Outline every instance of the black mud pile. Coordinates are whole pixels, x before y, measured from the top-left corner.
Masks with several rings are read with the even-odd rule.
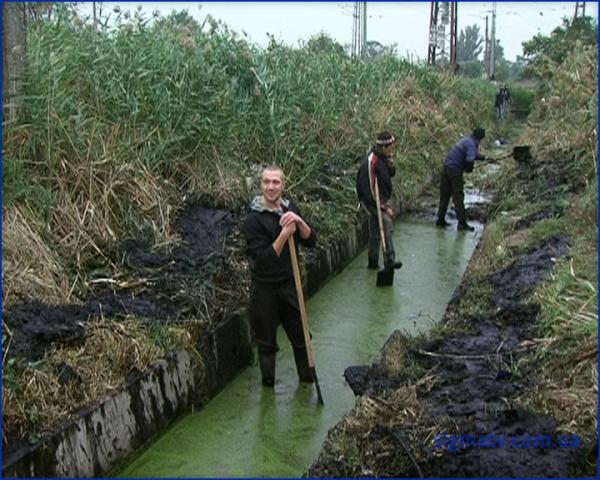
[[[534,324],[540,306],[527,300],[527,295],[548,273],[556,258],[568,252],[567,237],[557,236],[520,257],[506,268],[488,276],[494,287],[487,315],[469,319],[470,332],[418,344],[409,351],[416,364],[435,380],[426,387],[417,389],[418,400],[425,413],[421,432],[410,446],[412,457],[408,469],[383,468],[373,473],[377,476],[402,477],[422,474],[426,477],[568,477],[583,465],[585,456],[595,453],[586,438],[577,448],[555,448],[562,441],[553,418],[524,410],[511,401],[523,390],[533,387],[535,379],[526,373],[512,373],[511,366],[527,352],[528,343],[534,336]],[[402,379],[386,378],[378,364],[371,366],[348,367],[344,375],[355,394],[375,396],[387,388],[397,388]],[[491,443],[475,446],[469,438],[454,437],[453,445],[450,435],[473,435],[478,439],[491,434],[499,438],[522,438],[527,435],[544,439],[544,443],[531,448],[491,447]],[[334,477],[348,475],[343,460],[320,456],[305,474],[309,477]],[[446,311],[445,320],[450,319],[462,297],[459,293]],[[382,426],[397,431],[413,430],[415,425]],[[396,454],[407,456],[405,444]],[[441,436],[434,438],[426,438],[432,431]],[[408,464],[391,460],[390,464]],[[376,435],[377,427],[370,435]]]
[[[30,360],[40,359],[52,343],[76,342],[84,336],[87,323],[92,319],[101,317],[114,321],[131,316],[145,320],[160,321],[175,320],[191,314],[198,305],[194,296],[203,284],[214,281],[214,273],[227,271],[229,254],[236,239],[238,217],[228,211],[212,209],[196,203],[187,206],[176,219],[176,229],[180,235],[180,241],[170,249],[154,250],[145,241],[133,239],[124,240],[115,250],[113,261],[124,269],[115,280],[95,283],[94,295],[82,304],[52,306],[37,302],[18,304],[3,312],[3,320],[10,329],[11,337],[10,342],[3,342],[3,356],[8,346],[8,357],[20,356]]]

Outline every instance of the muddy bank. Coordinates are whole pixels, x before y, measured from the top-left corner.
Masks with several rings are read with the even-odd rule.
[[[194,301],[194,290],[201,284],[213,281],[213,274],[218,268],[227,270],[228,254],[236,240],[233,233],[240,220],[239,216],[227,211],[208,208],[195,202],[187,206],[175,221],[176,228],[181,240],[171,249],[152,249],[148,243],[139,239],[125,239],[115,249],[113,261],[124,269],[113,277],[109,277],[107,269],[96,269],[90,281],[94,294],[81,304],[61,305],[56,306],[35,302],[19,304],[3,311],[3,318],[10,330],[11,342],[3,342],[3,355],[34,360],[42,358],[51,344],[67,344],[76,342],[84,337],[88,321],[99,318],[117,321],[125,317],[135,317],[141,320],[154,320],[162,322],[179,318],[185,313],[192,314],[197,305]]]
[[[455,313],[465,293],[465,281],[458,289],[444,316],[445,323],[466,325],[463,330],[445,337],[411,343],[404,354],[413,370],[422,372],[416,387],[414,403],[407,402],[394,408],[409,410],[409,421],[387,421],[380,418],[364,428],[366,439],[357,445],[361,458],[332,457],[331,451],[336,452],[332,444],[344,436],[344,432],[359,420],[352,414],[331,433],[331,442],[305,474],[310,477],[374,476],[383,477],[425,476],[430,477],[565,477],[576,474],[587,456],[596,454],[593,440],[583,438],[577,446],[557,448],[559,437],[555,420],[550,417],[522,409],[515,399],[521,392],[534,386],[535,378],[531,373],[515,370],[514,365],[527,353],[533,342],[535,321],[540,307],[527,297],[534,287],[547,276],[556,258],[568,253],[568,237],[555,236],[519,256],[511,265],[487,276],[494,289],[484,312],[472,318],[456,318]],[[363,405],[386,404],[394,393],[406,389],[409,371],[390,376],[381,361],[370,366],[357,366],[346,369],[345,378],[356,395],[363,395]],[[480,438],[487,435],[512,439],[542,435],[548,445],[535,448],[477,448],[465,442],[449,445],[451,435],[471,435]],[[388,341],[381,357],[395,354],[398,342]],[[364,419],[368,416],[368,410],[355,414]]]
[[[81,303],[65,305],[49,305],[36,301],[14,305],[3,312],[3,357],[14,363],[15,374],[4,377],[12,379],[27,363],[42,360],[50,347],[80,349],[93,333],[98,320],[117,322],[134,319],[152,329],[154,325],[185,325],[191,336],[201,328],[206,337],[224,330],[218,326],[227,320],[229,314],[239,308],[237,296],[228,294],[227,286],[237,258],[230,253],[239,246],[237,229],[242,215],[223,210],[210,208],[198,202],[190,202],[174,220],[174,230],[178,236],[176,243],[170,247],[153,248],[145,241],[138,239],[126,239],[105,252],[118,267],[118,272],[102,265],[87,273],[91,295]],[[76,389],[84,389],[95,380],[75,366],[62,362],[43,371],[49,382],[58,383],[68,395]],[[12,425],[4,424],[3,447],[3,458],[25,451],[49,428],[55,429],[54,425],[39,424],[25,434],[25,439],[10,429]],[[214,344],[199,342],[197,349],[203,349],[204,362],[216,362],[219,339]],[[230,369],[238,366],[241,358],[247,364],[248,353],[240,347],[230,355]],[[195,326],[207,313],[211,299],[216,299],[217,308],[210,312],[215,325]],[[124,371],[122,382],[130,381],[141,372],[133,366],[114,365]],[[215,388],[222,383],[210,377],[207,388]],[[71,405],[69,414],[74,413],[75,405]],[[237,286],[241,296],[245,290]],[[221,372],[223,379],[231,377]],[[115,384],[107,389],[113,392]]]

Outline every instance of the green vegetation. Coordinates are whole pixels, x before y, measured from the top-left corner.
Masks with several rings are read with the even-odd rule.
[[[528,61],[528,73],[545,79],[549,79],[547,67],[565,62],[573,52],[589,46],[596,47],[598,42],[598,23],[593,17],[577,17],[572,21],[565,18],[562,25],[554,29],[550,36],[538,34],[530,40],[523,43],[524,58]]]
[[[317,229],[323,247],[359,222],[354,189],[356,168],[378,129],[392,129],[398,137],[396,192],[408,203],[437,170],[443,153],[460,133],[486,121],[493,92],[489,85],[427,70],[397,59],[389,49],[374,47],[369,61],[349,58],[326,36],[316,37],[297,49],[272,41],[265,50],[249,44],[223,25],[208,17],[201,26],[184,11],[150,21],[139,14],[127,19],[117,9],[115,28],[89,25],[64,5],[58,6],[30,27],[28,34],[28,72],[23,80],[26,105],[17,120],[3,127],[3,309],[34,300],[50,304],[81,303],[96,293],[98,271],[113,289],[133,295],[145,282],[130,282],[118,246],[126,237],[143,240],[156,249],[172,249],[180,241],[174,222],[189,200],[200,199],[206,205],[240,211],[258,190],[257,176],[262,166],[278,162],[289,176],[289,195],[299,201],[303,213]],[[62,360],[80,371],[90,363],[85,350],[54,347],[42,363],[45,382],[34,380],[35,392],[24,388],[35,373],[19,362],[11,363],[13,381],[3,384],[4,436],[40,431],[65,414],[115,388],[127,368],[108,362],[104,377],[83,371],[88,380],[74,392],[56,383],[54,364]],[[97,340],[98,350],[146,351],[132,367],[143,368],[170,347],[188,347],[206,324],[246,303],[247,269],[238,248],[229,257],[223,270],[184,288],[186,325],[202,325],[173,335],[169,326],[121,322],[123,346]],[[11,349],[11,326],[3,323],[3,350]],[[27,411],[38,411],[35,420],[27,416]],[[242,279],[232,286],[231,277]]]
[[[7,163],[3,182],[5,222],[19,213],[25,223],[46,225],[44,241],[51,243],[61,270],[69,273],[69,291],[53,297],[54,303],[83,297],[90,292],[84,278],[91,264],[103,263],[116,271],[119,262],[110,256],[115,243],[126,237],[143,237],[152,244],[172,244],[175,240],[171,220],[187,198],[199,197],[216,206],[239,210],[257,190],[256,178],[261,165],[279,162],[290,176],[289,194],[298,200],[305,213],[318,228],[324,244],[358,220],[354,204],[354,172],[376,131],[385,127],[396,132],[400,141],[398,189],[406,199],[431,175],[447,145],[475,123],[480,123],[490,102],[490,87],[482,83],[469,83],[410,65],[385,54],[367,62],[351,59],[322,39],[312,39],[305,48],[290,48],[273,41],[265,51],[248,44],[224,26],[207,17],[203,29],[186,15],[176,14],[151,24],[141,16],[127,20],[119,18],[114,31],[95,29],[60,7],[52,20],[36,23],[29,33],[29,70],[26,83],[28,106],[17,122],[3,130],[3,153]],[[18,298],[27,299],[27,285],[15,285],[3,295],[5,308]],[[9,244],[27,245],[28,239],[16,237],[7,229]],[[11,258],[5,256],[6,274],[11,274]]]

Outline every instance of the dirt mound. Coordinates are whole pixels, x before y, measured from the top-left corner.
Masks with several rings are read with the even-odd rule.
[[[529,294],[545,275],[554,263],[556,258],[566,253],[568,249],[568,237],[564,235],[551,237],[546,246],[534,248],[529,254],[522,256],[506,268],[487,277],[494,288],[494,292],[492,296],[492,302],[494,306],[499,307],[512,304]]]
[[[66,343],[75,342],[84,337],[86,324],[92,317],[117,318],[129,315],[146,318],[167,318],[173,314],[172,310],[161,307],[148,298],[142,297],[133,297],[126,295],[106,295],[101,298],[91,299],[84,305],[70,305],[52,306],[37,302],[18,305],[3,313],[3,318],[11,330],[11,342],[8,351],[8,357],[20,356],[32,360],[37,360],[43,357],[47,348],[54,342]]]
[[[355,395],[362,395],[366,393],[380,393],[387,389],[394,389],[400,387],[400,380],[396,378],[388,376],[379,369],[376,364],[371,367],[365,366],[355,366],[347,367],[344,372],[344,376],[349,386]]]
[[[187,276],[197,274],[205,265],[226,259],[224,245],[226,237],[236,223],[233,213],[223,210],[214,210],[195,204],[187,207],[176,220],[177,229],[183,238],[180,244],[171,249],[154,250],[147,242],[134,239],[125,240],[122,244],[121,249],[125,264],[140,275],[146,274],[148,270],[160,269],[163,274],[168,275]]]
[[[190,204],[182,212],[175,222],[183,240],[171,249],[153,249],[143,240],[130,239],[123,241],[119,249],[117,263],[122,259],[126,272],[116,281],[98,285],[96,294],[83,304],[54,306],[36,302],[17,305],[3,312],[3,318],[10,331],[10,342],[3,342],[3,356],[7,347],[9,357],[21,356],[31,360],[41,359],[52,342],[66,343],[75,342],[85,335],[86,324],[90,319],[100,317],[117,320],[126,316],[132,316],[147,319],[165,320],[175,318],[188,307],[181,294],[182,290],[192,290],[200,282],[210,281],[211,273],[217,266],[222,266],[227,257],[227,240],[238,221],[231,212],[211,209],[198,204]],[[138,288],[131,287],[131,278],[137,280]]]
[[[541,210],[530,215],[517,221],[514,226],[514,230],[518,231],[530,227],[533,223],[549,218],[556,218],[561,217],[564,213],[565,209],[561,207],[553,206]]]

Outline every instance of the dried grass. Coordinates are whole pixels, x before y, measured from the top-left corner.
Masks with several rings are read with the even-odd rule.
[[[157,345],[137,319],[132,319],[124,323],[105,322],[101,320],[91,325],[84,341],[80,345],[62,346],[52,349],[44,360],[26,365],[9,361],[3,366],[4,380],[2,388],[3,405],[3,436],[12,440],[44,431],[83,407],[99,400],[122,385],[128,372],[135,368],[143,370],[165,355],[165,350]],[[192,349],[190,333],[181,327],[168,327],[164,335],[167,343],[182,348]],[[61,383],[58,378],[61,367],[65,364],[73,368],[80,376],[65,384]]]
[[[2,300],[4,309],[20,301],[30,301],[35,300],[53,304],[57,304],[69,301],[71,289],[60,257],[49,242],[40,235],[43,230],[42,225],[37,224],[34,215],[25,215],[22,207],[14,206],[7,210],[3,209],[2,220]]]

